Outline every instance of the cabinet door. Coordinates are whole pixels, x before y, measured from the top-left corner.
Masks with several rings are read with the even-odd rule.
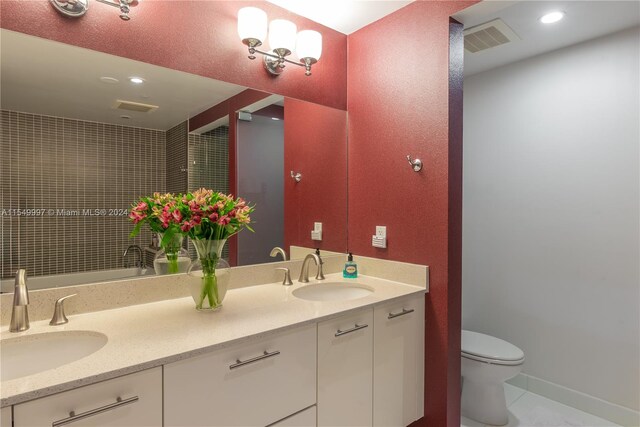
[[[373,330],[373,310],[369,309],[323,322],[318,324],[318,426],[372,426],[372,372]]]
[[[164,396],[165,426],[267,426],[316,403],[316,325],[309,325],[251,341],[166,365],[164,369]]]
[[[275,423],[267,427],[316,427],[316,406],[311,407],[306,409],[285,419]]]
[[[0,410],[0,427],[11,427],[12,425],[12,420],[11,407],[5,407]]]
[[[424,296],[423,294],[374,308],[374,351],[373,424],[380,427],[405,426],[422,417],[424,412]]]
[[[14,427],[61,425],[101,427],[106,426],[162,426],[162,367],[152,369],[79,388],[14,406]]]

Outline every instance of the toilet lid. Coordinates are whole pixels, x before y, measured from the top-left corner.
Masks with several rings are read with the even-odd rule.
[[[463,353],[487,359],[509,361],[518,361],[523,359],[524,355],[523,351],[514,345],[508,342],[498,338],[480,333],[463,330],[461,348]]]

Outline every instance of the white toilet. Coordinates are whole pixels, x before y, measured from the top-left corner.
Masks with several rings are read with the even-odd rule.
[[[508,423],[508,416],[503,384],[507,380],[515,376],[521,371],[524,360],[524,354],[522,350],[510,343],[495,337],[475,332],[463,330],[461,348],[461,371],[463,379],[461,406],[462,416],[487,424],[496,425],[504,425]]]

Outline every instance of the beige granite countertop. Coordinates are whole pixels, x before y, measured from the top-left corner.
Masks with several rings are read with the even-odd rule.
[[[32,323],[28,331],[21,333],[9,333],[7,325],[2,328],[0,334],[0,351],[3,340],[55,331],[93,331],[105,334],[108,338],[107,345],[89,356],[58,368],[0,383],[0,406],[4,407],[184,359],[245,340],[338,316],[348,311],[373,306],[409,295],[427,292],[425,288],[362,275],[357,279],[343,279],[340,274],[328,274],[326,282],[341,281],[368,286],[374,289],[373,294],[355,300],[314,302],[300,299],[292,295],[293,290],[306,285],[297,283],[288,287],[274,283],[229,290],[220,311],[208,313],[195,311],[193,300],[189,297],[69,316],[70,322],[65,325],[53,327],[45,320]],[[312,279],[309,284],[319,283]]]

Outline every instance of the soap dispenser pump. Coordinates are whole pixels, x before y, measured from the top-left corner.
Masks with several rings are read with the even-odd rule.
[[[343,277],[346,278],[357,278],[358,274],[357,265],[353,260],[353,256],[350,252],[348,255],[348,259],[345,265],[343,272]]]

